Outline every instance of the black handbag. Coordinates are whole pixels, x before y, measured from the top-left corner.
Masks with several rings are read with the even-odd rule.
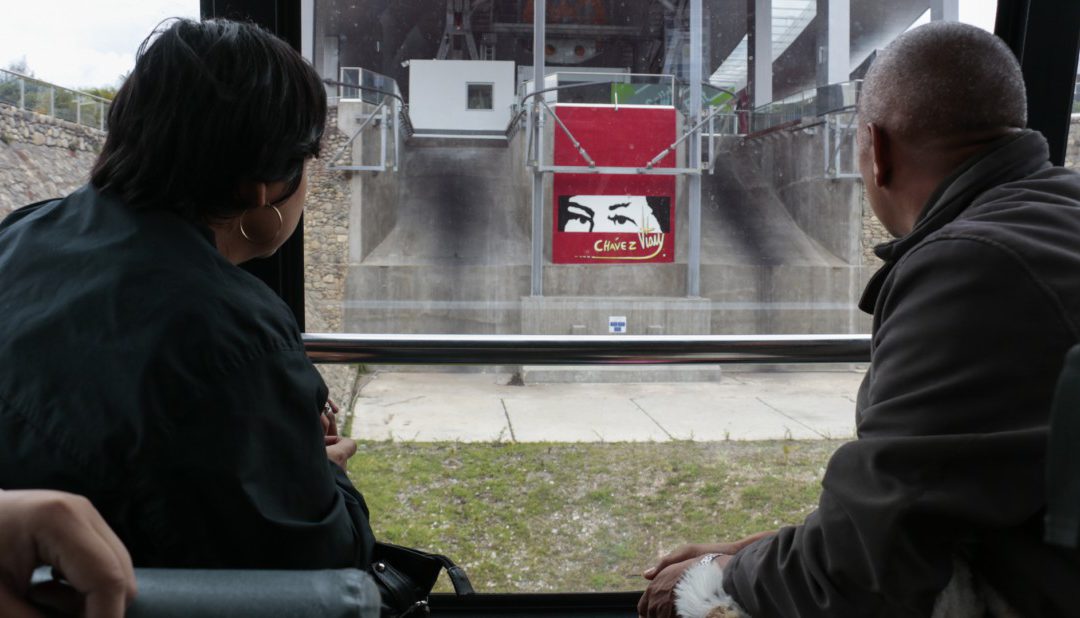
[[[461,596],[474,594],[473,589],[465,571],[444,555],[427,553],[416,549],[376,541],[373,553],[372,573],[381,595],[381,618],[409,618],[427,616],[430,612],[428,597],[441,571],[445,568],[456,594]]]

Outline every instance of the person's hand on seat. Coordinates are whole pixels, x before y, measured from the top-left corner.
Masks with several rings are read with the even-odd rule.
[[[675,588],[687,569],[698,563],[703,556],[710,554],[718,554],[710,563],[717,568],[723,568],[736,553],[759,539],[775,534],[773,530],[752,535],[732,543],[690,544],[682,546],[661,558],[657,565],[645,571],[642,576],[651,581],[638,604],[638,615],[649,618],[671,618],[676,616],[675,605]]]
[[[87,499],[63,492],[39,490],[0,491],[0,615],[10,618],[40,618],[41,614],[28,603],[26,597],[34,568],[50,564],[82,596],[71,608],[61,599],[40,599],[51,606],[53,601],[65,608],[76,611],[81,600],[81,615],[87,618],[120,618],[137,592],[131,559],[125,547]]]

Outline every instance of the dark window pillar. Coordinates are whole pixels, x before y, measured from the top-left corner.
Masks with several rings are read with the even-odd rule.
[[[288,43],[299,52],[301,48],[301,0],[201,0],[201,15],[203,19],[222,18],[251,21],[263,27]],[[302,218],[297,229],[276,254],[268,258],[253,260],[243,265],[243,268],[263,281],[288,304],[295,316],[301,330],[305,330],[304,289],[303,224]]]

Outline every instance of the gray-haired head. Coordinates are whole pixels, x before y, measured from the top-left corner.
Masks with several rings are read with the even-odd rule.
[[[1010,48],[996,36],[970,25],[954,22],[935,22],[912,30],[900,36],[882,51],[875,60],[864,81],[858,106],[860,125],[873,122],[893,135],[916,142],[931,137],[950,138],[1000,129],[1026,127],[1026,94],[1020,67]]]

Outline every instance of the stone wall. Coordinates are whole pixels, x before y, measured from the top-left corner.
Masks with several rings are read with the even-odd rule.
[[[349,173],[327,169],[332,158],[350,137],[338,129],[338,108],[332,105],[329,109],[319,158],[312,161],[308,169],[308,191],[305,203],[304,228],[305,312],[307,332],[343,333],[344,298],[349,249],[349,209],[352,199]],[[357,365],[319,365],[319,369],[330,390],[331,396],[344,410],[352,402],[357,374]]]
[[[105,133],[99,130],[0,104],[0,219],[16,208],[34,202],[66,195],[86,182],[95,159],[104,141]]]
[[[863,264],[874,266],[879,265],[883,262],[874,254],[873,249],[876,245],[889,241],[892,237],[876,217],[873,212],[860,181],[860,198],[862,214],[862,254]]]

